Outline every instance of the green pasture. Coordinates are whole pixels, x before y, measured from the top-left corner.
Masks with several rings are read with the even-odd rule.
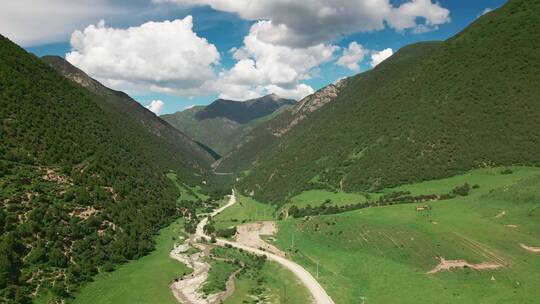
[[[540,247],[540,169],[515,167],[512,174],[500,174],[503,168],[475,170],[467,174],[446,179],[403,186],[385,191],[410,191],[414,194],[448,193],[451,189],[466,182],[472,185],[476,184],[480,187],[472,190],[469,196],[427,203],[432,207],[431,211],[416,211],[417,203],[364,209],[335,215],[317,216],[279,222],[279,229],[276,245],[290,252],[292,258],[314,274],[318,263],[321,283],[337,303],[536,303],[540,296],[540,256],[522,249],[520,243]],[[501,268],[494,270],[455,269],[434,274],[425,274],[439,263],[438,257],[449,259],[464,259],[471,263],[487,262],[500,264]]]

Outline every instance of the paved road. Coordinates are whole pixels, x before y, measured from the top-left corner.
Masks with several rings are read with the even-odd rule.
[[[334,302],[313,276],[301,266],[283,257],[271,253],[223,239],[217,239],[216,244],[223,246],[227,244],[239,249],[241,249],[259,255],[264,255],[270,260],[277,262],[294,273],[299,280],[303,283],[310,292],[316,304],[334,304]],[[212,212],[211,216],[215,216],[236,203],[236,197],[234,189],[229,199],[228,203]],[[203,228],[208,223],[208,218],[204,218],[197,226],[195,234],[196,238],[202,238],[209,239],[209,236],[205,235]]]

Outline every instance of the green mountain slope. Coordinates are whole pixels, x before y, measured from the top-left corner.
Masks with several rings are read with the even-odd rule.
[[[241,102],[220,99],[207,106],[197,106],[177,113],[160,116],[166,121],[179,130],[198,141],[214,150],[221,155],[225,155],[237,145],[243,138],[247,134],[254,128],[261,123],[268,120],[289,107],[294,104],[294,100],[283,99],[273,95],[268,95],[261,98]]]
[[[261,200],[280,201],[305,189],[320,188],[351,190],[365,190],[454,175],[476,167],[515,164],[538,164],[540,145],[540,50],[540,1],[513,0],[498,10],[480,18],[464,31],[445,42],[413,45],[405,48],[373,70],[350,78],[332,101],[296,124],[293,112],[286,113],[253,131],[247,138],[256,138],[244,144],[221,162],[222,171],[229,168],[252,169],[249,175],[240,185],[249,194],[252,190]]]
[[[207,151],[207,148],[202,146],[189,137],[182,133],[131,98],[125,93],[109,89],[90,77],[79,69],[73,66],[62,58],[57,56],[46,56],[41,59],[67,78],[80,85],[96,95],[96,100],[98,104],[104,111],[113,113],[118,115],[124,117],[127,123],[138,123],[137,127],[142,132],[149,133],[149,136],[156,139],[160,143],[150,146],[156,150],[152,152],[157,156],[166,153],[168,158],[156,157],[159,160],[171,160],[189,165],[195,168],[207,166],[215,160]]]
[[[174,151],[175,146],[169,143],[159,125],[141,126],[151,122],[145,113],[141,113],[138,120],[115,104],[115,99],[106,99],[68,80],[33,55],[29,54],[0,35],[0,203],[0,302],[26,303],[32,296],[48,294],[64,299],[86,281],[91,280],[98,270],[112,270],[116,264],[145,255],[153,248],[153,236],[157,231],[179,216],[176,209],[177,189],[165,175],[168,170],[175,170],[182,182],[193,185],[199,184],[211,158],[191,142],[193,148]]]

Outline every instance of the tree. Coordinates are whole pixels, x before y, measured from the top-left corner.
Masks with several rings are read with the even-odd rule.
[[[54,247],[50,252],[48,255],[50,264],[55,267],[58,267],[63,268],[67,267],[68,262],[67,258],[61,250],[56,247]]]
[[[24,251],[24,247],[18,240],[14,233],[12,232],[2,239],[0,243],[0,288],[4,288],[11,284],[15,284],[19,283],[20,274],[21,274],[20,270],[22,265],[21,257]]]

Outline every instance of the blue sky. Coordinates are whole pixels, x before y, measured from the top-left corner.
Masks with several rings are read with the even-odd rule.
[[[161,100],[160,114],[164,114],[182,110],[191,105],[201,105],[208,104],[219,96],[243,99],[275,91],[294,96],[303,96],[312,90],[316,90],[340,78],[368,70],[372,67],[370,58],[374,53],[390,48],[395,52],[403,46],[420,41],[445,40],[462,30],[479,16],[487,8],[494,9],[507,2],[502,0],[448,0],[432,1],[428,4],[450,11],[448,17],[421,15],[412,17],[415,27],[399,28],[406,16],[384,21],[386,25],[382,28],[365,31],[365,23],[348,29],[347,24],[332,32],[333,23],[318,22],[312,31],[326,34],[324,38],[312,38],[313,34],[302,29],[294,14],[289,16],[270,5],[269,17],[262,18],[259,11],[245,11],[233,4],[221,4],[215,0],[202,0],[203,5],[193,5],[193,0],[120,1],[97,0],[103,5],[103,14],[98,10],[90,16],[86,14],[56,32],[51,31],[49,37],[32,36],[16,25],[9,24],[9,33],[3,33],[37,55],[57,55],[65,57],[66,53],[77,51],[78,58],[69,59],[88,73],[116,89],[124,89],[145,106],[153,100]],[[178,32],[171,30],[171,49],[158,45],[154,53],[151,44],[136,53],[136,60],[148,60],[149,64],[159,56],[171,57],[178,67],[162,75],[166,69],[142,71],[142,76],[130,78],[130,70],[122,71],[122,67],[114,66],[114,59],[109,66],[94,62],[89,50],[96,50],[94,44],[101,42],[89,31],[84,30],[91,24],[97,25],[102,18],[105,22],[103,28],[96,26],[96,33],[104,35],[111,29],[125,30],[130,27],[138,27],[147,22],[157,22],[156,31],[168,31],[161,23],[166,20],[184,20],[183,25],[178,24]],[[360,69],[352,69],[336,63],[352,41],[361,45],[363,55],[358,63]],[[286,36],[262,36],[267,33],[262,30],[255,34],[258,25],[270,26],[270,34],[280,33],[277,26],[281,23],[289,30]],[[173,57],[191,53],[182,48],[192,44],[197,45],[196,54],[200,53],[202,58],[185,59]],[[253,64],[257,71],[244,72],[233,69],[240,61]],[[71,32],[81,30],[81,37],[75,46],[70,43]],[[265,41],[255,46],[243,44],[247,36]],[[411,1],[424,2],[430,0],[403,0],[390,2],[394,8]],[[429,25],[430,31],[419,34],[413,32],[421,24]],[[129,34],[119,31],[117,37],[135,37],[142,31]],[[290,69],[291,77],[282,79],[279,71]],[[184,71],[182,65],[186,63],[186,75],[175,78],[173,73]],[[298,56],[297,60],[285,58],[293,49]],[[185,16],[192,16],[193,29],[189,30],[189,24]],[[249,83],[250,75],[258,75],[258,82]],[[245,49],[233,57],[232,48]],[[273,52],[269,51],[274,45],[284,47]],[[297,36],[299,41],[305,38],[306,42],[301,45],[296,45]],[[114,45],[114,41],[109,39],[105,45]],[[202,83],[205,79],[214,77],[213,81]],[[108,74],[108,67],[113,71],[110,80]],[[11,8],[11,14],[18,12],[16,8]],[[40,11],[36,9],[31,13],[40,15]],[[52,0],[61,5],[63,0]],[[0,21],[0,30],[6,25]],[[176,85],[186,89],[175,90]],[[151,83],[153,79],[160,79],[155,84]],[[80,8],[72,7],[70,13]],[[175,42],[178,36],[184,39]],[[263,23],[269,19],[272,24]],[[207,40],[202,43],[198,38]],[[372,18],[368,15],[360,18]],[[334,50],[329,56],[328,50]],[[298,9],[296,5],[290,9]],[[110,58],[104,57],[104,62]],[[272,71],[272,66],[278,71]]]

